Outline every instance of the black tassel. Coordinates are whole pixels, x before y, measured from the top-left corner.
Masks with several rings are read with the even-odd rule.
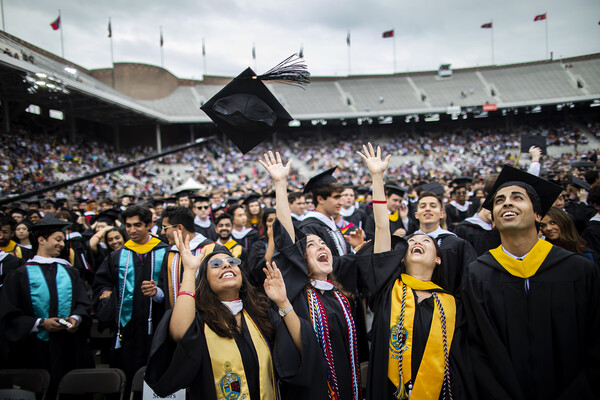
[[[298,54],[294,54],[289,57],[265,73],[256,77],[258,79],[265,81],[273,81],[303,87],[310,83],[310,74],[307,70],[307,67],[302,58],[299,57]]]

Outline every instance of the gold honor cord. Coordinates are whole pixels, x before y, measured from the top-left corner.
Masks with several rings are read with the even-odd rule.
[[[412,376],[412,350],[416,301],[412,290],[443,290],[432,282],[424,282],[403,273],[401,279],[397,280],[392,291],[392,301],[390,319],[390,335],[388,365],[388,377],[395,386],[404,385],[410,381]],[[444,337],[440,309],[435,306],[429,335],[421,363],[410,394],[410,399],[438,399],[444,380],[445,366]],[[446,339],[449,353],[455,328],[456,306],[453,296],[442,292],[436,292],[446,316]],[[400,398],[408,398],[408,393],[404,390],[399,390]],[[400,374],[399,361],[402,356],[402,383],[400,383]],[[402,319],[402,308],[404,308],[404,314]],[[403,306],[403,294],[405,298]]]
[[[545,260],[552,248],[552,244],[544,240],[540,239],[534,246],[523,260],[518,260],[506,254],[500,246],[494,249],[490,250],[490,252],[497,262],[513,276],[526,279],[534,275]]]

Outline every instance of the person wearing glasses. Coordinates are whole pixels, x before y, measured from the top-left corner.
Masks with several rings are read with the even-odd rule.
[[[216,233],[214,224],[211,218],[211,208],[209,198],[204,196],[200,196],[195,198],[194,205],[194,210],[195,216],[194,220],[195,228],[195,232],[200,233],[211,240],[216,241],[218,237]]]
[[[94,284],[93,302],[95,313],[100,323],[100,330],[107,326],[115,335],[110,357],[109,366],[122,369],[126,373],[127,379],[126,391],[128,391],[135,372],[147,362],[154,330],[163,313],[164,292],[158,285],[161,269],[169,246],[150,234],[152,223],[152,213],[145,207],[134,205],[126,209],[121,216],[125,223],[126,232],[130,238],[120,250],[114,251],[102,262],[95,275]]]
[[[181,234],[184,241],[189,241],[189,248],[193,255],[198,255],[206,247],[206,251],[210,253],[214,247],[214,242],[200,233],[194,232],[194,216],[188,207],[182,206],[174,207],[170,206],[165,209],[162,214],[162,219],[161,234],[168,238],[168,243],[171,247],[167,256],[163,259],[163,263],[159,285],[165,293],[166,299],[163,304],[168,309],[173,307],[177,299],[177,295],[183,276],[183,270],[180,251],[176,245],[175,238],[175,231]]]
[[[268,296],[280,309],[281,318],[270,306],[266,297],[258,292],[249,282],[239,258],[233,256],[227,248],[217,243],[210,253],[205,246],[197,256],[190,251],[189,238],[184,241],[180,231],[174,231],[174,237],[183,262],[183,276],[174,308],[166,312],[157,329],[145,374],[145,380],[157,395],[164,397],[188,387],[190,399],[221,399],[274,400],[279,398],[275,370],[280,367],[273,362],[274,354],[282,353],[289,359],[298,359],[296,355],[303,345],[300,335],[299,319],[289,305],[281,274],[275,265],[267,265],[264,287]]]

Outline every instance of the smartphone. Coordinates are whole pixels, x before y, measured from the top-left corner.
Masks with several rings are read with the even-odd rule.
[[[72,323],[69,322],[64,319],[59,319],[58,322],[60,324],[67,327],[67,328],[71,328],[73,326]]]

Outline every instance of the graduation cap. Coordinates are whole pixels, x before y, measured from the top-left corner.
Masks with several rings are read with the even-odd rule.
[[[245,198],[243,202],[244,205],[248,206],[250,203],[257,202],[259,201],[260,195],[256,193],[249,193]]]
[[[564,189],[562,187],[546,180],[505,164],[483,204],[482,207],[492,211],[493,209],[493,200],[498,190],[503,186],[513,183],[518,186],[526,185],[536,193],[539,198],[541,208],[540,212],[543,217]]]
[[[589,192],[591,188],[589,184],[585,181],[581,179],[576,177],[572,177],[571,184],[576,187],[584,189]]]
[[[201,108],[232,141],[243,154],[247,153],[270,136],[276,130],[286,126],[293,118],[273,95],[262,81],[282,81],[298,85],[308,84],[310,76],[302,59],[293,55],[263,75],[257,75],[250,67],[245,70],[201,107]]]
[[[408,189],[407,188],[396,185],[390,184],[388,184],[384,186],[386,191],[387,192],[391,194],[395,194],[403,198],[408,191]]]
[[[331,183],[336,183],[337,179],[331,174],[338,168],[335,166],[310,178],[308,182],[304,185],[303,193],[309,193],[317,188],[325,185]]]
[[[473,178],[468,176],[459,176],[457,177],[450,182],[453,184],[459,185],[464,184],[471,183],[473,180]]]
[[[520,150],[523,152],[528,152],[531,146],[539,147],[544,155],[548,153],[547,152],[546,137],[539,135],[521,135],[521,145]]]
[[[181,190],[181,191],[174,193],[176,199],[178,199],[182,197],[186,197],[191,198],[193,197],[193,191],[187,190]]]
[[[439,196],[444,194],[445,193],[445,189],[444,188],[440,183],[436,182],[430,182],[432,183],[428,183],[421,186],[422,192],[431,192]]]
[[[61,231],[72,225],[70,222],[63,221],[52,217],[45,217],[39,224],[31,226],[31,230],[33,234],[39,235]]]
[[[14,208],[10,211],[10,215],[14,214],[12,213],[17,213],[23,215],[21,216],[25,216],[27,213],[26,211],[22,209],[17,207],[18,208]]]
[[[210,201],[209,197],[202,195],[200,196],[195,196],[194,199],[195,202],[208,202]]]
[[[92,224],[96,222],[106,222],[114,225],[115,221],[120,218],[120,214],[121,214],[120,210],[114,209],[109,209],[97,215],[92,216],[90,221],[91,223]]]

